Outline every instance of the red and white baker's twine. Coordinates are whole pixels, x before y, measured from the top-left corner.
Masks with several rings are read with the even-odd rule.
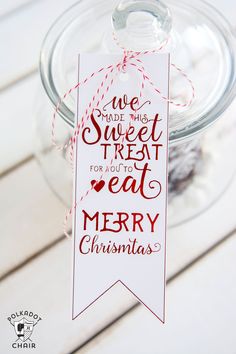
[[[181,74],[187,81],[191,89],[191,95],[189,101],[185,103],[176,102],[163,95],[159,89],[155,85],[146,72],[142,61],[139,56],[158,52],[164,48],[167,44],[168,40],[165,41],[162,46],[155,50],[149,50],[142,52],[127,51],[124,47],[122,47],[115,36],[113,35],[114,40],[119,47],[123,50],[123,56],[121,61],[114,65],[110,65],[99,69],[67,91],[59,101],[54,111],[52,121],[51,128],[52,144],[60,151],[70,149],[70,161],[73,168],[73,160],[74,146],[81,131],[85,126],[91,115],[99,106],[106,96],[114,83],[116,77],[119,73],[128,71],[127,70],[128,65],[136,70],[141,76],[141,87],[139,97],[141,99],[146,82],[150,84],[158,95],[164,100],[177,107],[187,107],[191,105],[195,97],[195,90],[192,82],[185,72],[174,64],[170,65]],[[86,84],[90,79],[104,72],[105,74],[100,84],[88,105],[80,121],[76,127],[74,127],[74,132],[68,143],[63,145],[59,145],[56,140],[55,127],[56,118],[61,106],[64,101],[71,93],[79,87]],[[67,225],[69,217],[71,217],[72,213],[77,207],[77,200],[74,204],[66,213],[64,223],[64,234],[70,238],[70,236],[67,232]],[[94,185],[89,189],[85,193],[80,199],[80,203],[84,200],[99,182],[103,179],[105,172],[103,173]],[[109,161],[109,167],[113,165],[114,160],[117,156],[119,148],[117,150],[115,156]],[[130,119],[126,132],[130,129],[135,112],[130,118]],[[126,133],[122,138],[121,144],[125,143]],[[107,171],[110,168],[106,168]]]

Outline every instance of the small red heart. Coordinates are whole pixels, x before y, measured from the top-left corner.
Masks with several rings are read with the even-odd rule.
[[[92,180],[91,183],[92,186],[96,192],[100,192],[100,191],[104,186],[105,185],[105,181],[103,180],[98,181],[94,180]]]

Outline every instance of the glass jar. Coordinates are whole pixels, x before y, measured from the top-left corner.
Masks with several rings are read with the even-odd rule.
[[[130,50],[156,49],[168,38],[168,44],[163,50],[171,53],[171,60],[185,71],[194,83],[196,96],[192,106],[179,109],[170,105],[169,141],[169,225],[173,226],[194,217],[206,209],[219,197],[229,184],[236,168],[230,157],[236,146],[235,131],[235,115],[228,109],[236,94],[235,78],[235,39],[229,23],[219,12],[209,5],[199,0],[166,0],[164,4],[157,0],[108,0],[81,0],[69,9],[53,24],[43,43],[40,58],[40,72],[44,90],[37,98],[36,145],[36,155],[46,179],[51,187],[66,205],[72,205],[72,174],[67,151],[58,152],[51,144],[51,125],[53,112],[59,100],[68,89],[76,85],[78,52],[123,52],[112,39],[112,31],[116,33],[123,46]],[[59,144],[67,143],[73,133],[75,105],[75,92],[72,92],[61,105],[56,123],[56,134]],[[171,71],[170,84],[170,96],[179,101],[186,102],[190,88],[185,85],[177,72]]]

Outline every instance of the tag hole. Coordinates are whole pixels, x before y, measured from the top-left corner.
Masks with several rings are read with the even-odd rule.
[[[120,73],[119,77],[122,82],[125,82],[129,80],[129,74],[127,73]]]

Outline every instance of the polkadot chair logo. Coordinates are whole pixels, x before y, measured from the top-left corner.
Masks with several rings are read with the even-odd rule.
[[[37,347],[35,343],[31,338],[32,335],[35,327],[42,319],[38,314],[28,311],[20,311],[18,312],[12,313],[7,319],[14,328],[15,333],[17,337],[14,343],[12,343],[12,348],[16,349],[21,348],[28,348],[32,349]]]

